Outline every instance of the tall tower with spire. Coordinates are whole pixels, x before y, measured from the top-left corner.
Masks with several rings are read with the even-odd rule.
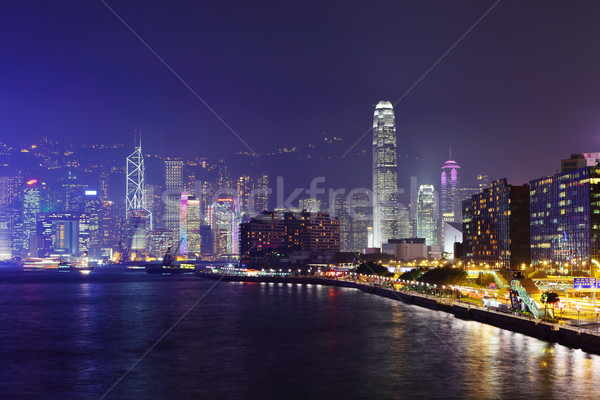
[[[372,246],[379,247],[390,239],[396,238],[398,234],[398,220],[399,216],[397,170],[397,154],[395,117],[392,104],[388,101],[380,101],[375,108],[373,123],[373,238]]]
[[[134,131],[134,142],[135,150],[127,157],[126,164],[126,229],[131,236],[131,250],[143,250],[146,246],[147,231],[153,228],[153,223],[152,214],[145,206],[144,197],[145,179],[144,181],[145,172],[144,159],[141,147],[141,131]]]
[[[455,219],[456,213],[457,189],[460,183],[460,177],[459,175],[460,167],[452,158],[452,150],[450,146],[449,154],[449,158],[441,168],[441,204],[442,222],[456,222]]]

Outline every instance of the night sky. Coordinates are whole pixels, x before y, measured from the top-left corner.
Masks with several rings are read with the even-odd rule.
[[[367,130],[372,121],[373,107],[381,98],[394,102],[491,7],[496,1],[329,1],[321,2],[175,1],[107,1],[108,5],[257,152],[271,151],[283,146],[304,146],[324,136],[343,136]],[[488,173],[493,177],[506,177],[515,184],[555,172],[570,152],[600,152],[600,1],[517,1],[503,0],[395,107],[399,143],[422,155],[437,170],[442,165],[451,144],[454,157],[465,170]],[[45,137],[78,143],[132,143],[131,130],[143,129],[145,151],[190,157],[224,155],[247,149],[101,1],[22,1],[4,1],[0,7],[0,140],[15,145]],[[371,135],[367,134],[360,145],[367,148]]]

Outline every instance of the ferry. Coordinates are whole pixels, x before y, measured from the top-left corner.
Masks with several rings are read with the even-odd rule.
[[[146,264],[146,269],[147,273],[159,273],[163,274],[184,273],[194,273],[195,269],[195,264],[186,262],[182,262],[178,264],[174,262],[174,254],[177,254],[177,250],[180,249],[178,245],[174,252],[171,252],[171,247],[168,248],[165,254],[161,263]]]
[[[60,260],[56,258],[28,258],[23,265],[23,271],[57,271],[59,268]]]
[[[82,257],[84,258],[78,260],[74,263],[70,263],[65,261],[60,260],[58,267],[59,272],[79,272],[83,274],[89,274],[94,268],[93,266],[89,265],[89,261],[87,257]]]

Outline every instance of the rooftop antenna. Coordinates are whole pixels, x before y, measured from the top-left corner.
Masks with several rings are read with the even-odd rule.
[[[134,135],[134,147],[137,148],[141,148],[141,138],[142,132],[143,131],[134,129],[133,131]]]
[[[452,151],[451,146],[450,144],[449,151],[449,160],[452,160]]]

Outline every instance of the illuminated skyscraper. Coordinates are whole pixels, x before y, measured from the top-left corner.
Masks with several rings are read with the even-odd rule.
[[[165,160],[165,185],[166,189],[177,189],[181,191],[183,190],[183,161],[179,160]]]
[[[181,196],[183,190],[183,161],[177,160],[165,160],[165,188],[167,192],[165,210],[165,227],[173,231],[174,242],[178,242],[180,238],[180,230],[179,232],[181,218],[180,214]]]
[[[148,230],[152,229],[153,223],[152,218],[152,214],[144,205],[144,188],[145,170],[144,159],[141,147],[141,131],[135,133],[135,150],[127,157],[126,166],[126,216],[127,228],[126,232],[132,232],[131,245],[131,250],[141,250],[145,249]]]
[[[439,244],[438,234],[439,218],[439,212],[438,208],[439,204],[438,195],[433,186],[434,185],[421,185],[419,188],[418,194],[416,218],[417,232],[417,237],[424,238],[427,246],[438,246]]]
[[[452,160],[452,155],[450,151],[450,159],[444,163],[441,169],[441,210],[443,222],[455,222],[455,216],[457,213],[457,189],[460,183],[459,174],[460,167],[456,162]]]
[[[256,179],[254,198],[254,207],[252,215],[260,214],[264,211],[269,209],[269,196],[270,192],[269,183],[269,176],[264,173],[257,176]]]
[[[243,175],[238,177],[237,182],[237,193],[242,214],[246,216],[250,207],[249,206],[250,195],[254,189],[253,181],[249,175]]]
[[[37,217],[39,212],[41,211],[40,192],[41,183],[34,179],[27,181],[23,193],[23,209],[22,213],[23,231],[22,244],[23,242],[23,250],[30,249],[30,242],[33,236],[35,236],[37,231]]]
[[[188,197],[187,226],[187,247],[188,255],[198,257],[201,252],[201,235],[200,202],[198,198],[191,196]]]
[[[209,207],[207,221],[211,228],[213,236],[213,254],[220,259],[232,260],[238,257],[239,243],[239,228],[241,221],[241,215],[239,205],[234,197],[224,197],[219,199]]]
[[[188,209],[188,192],[182,192],[181,194],[179,212],[180,210],[179,235],[179,253],[182,255],[187,255],[187,247],[188,231],[187,227]]]
[[[373,238],[373,246],[380,247],[382,243],[387,243],[388,239],[395,239],[398,234],[398,226],[399,210],[397,194],[398,190],[397,183],[396,135],[395,118],[392,104],[388,101],[380,101],[375,108],[373,123]]]

